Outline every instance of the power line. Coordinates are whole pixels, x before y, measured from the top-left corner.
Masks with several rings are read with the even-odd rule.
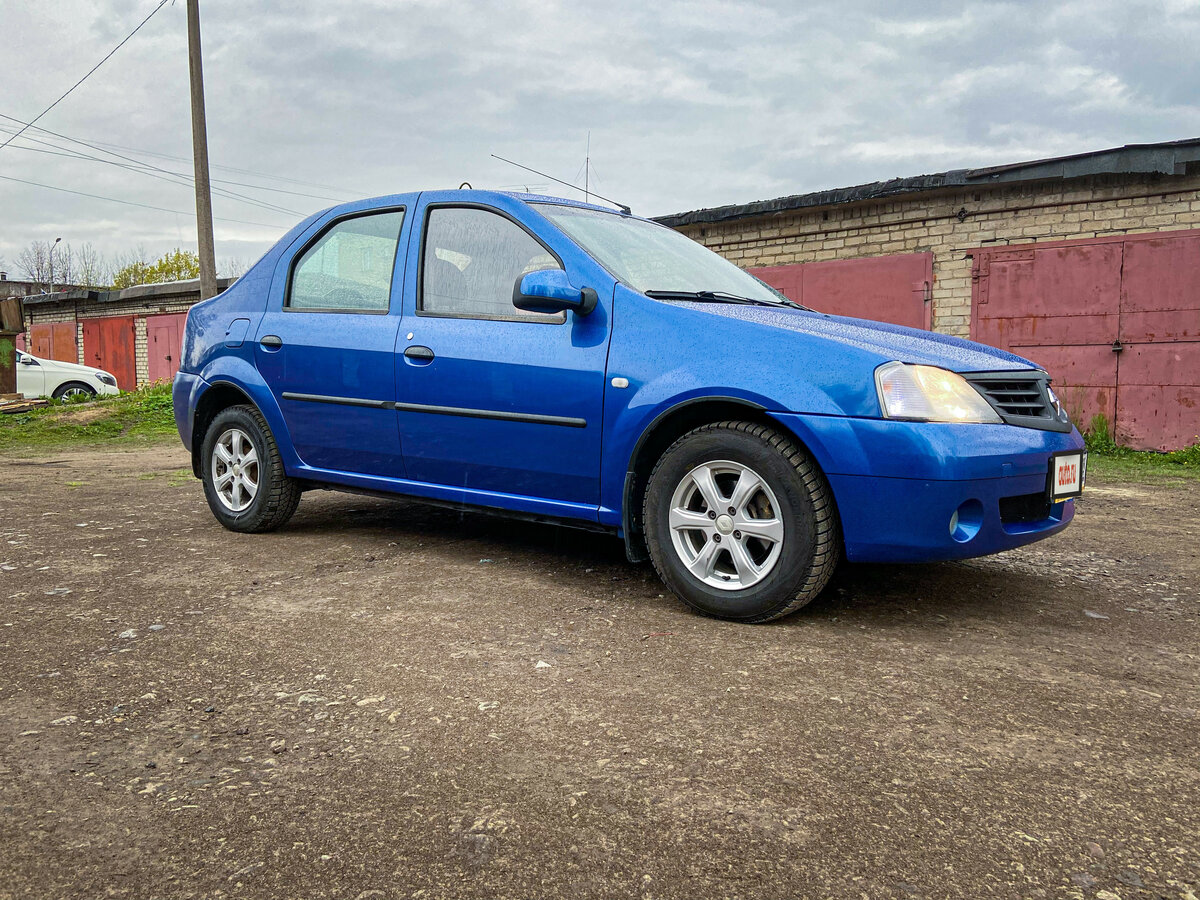
[[[189,187],[193,184],[188,175],[163,169],[156,169],[161,175],[148,170],[134,160],[132,165],[101,158],[62,147],[27,135],[21,138],[24,141],[32,141],[54,149],[48,150],[36,147],[14,145],[14,150],[22,150],[66,157],[72,159],[99,162],[136,172],[175,185]],[[305,215],[303,213],[220,188],[213,190],[219,196],[245,203],[264,210],[292,215]],[[5,132],[4,128],[0,126],[0,132]]]
[[[231,166],[214,164],[212,168],[257,177],[263,179],[303,186],[320,188],[358,197],[367,196],[367,192],[347,189],[343,187],[294,179]],[[110,147],[137,153],[145,156],[162,158],[175,161],[188,162],[190,158],[125,146],[109,142],[97,141],[98,147]],[[342,199],[340,198],[321,198],[325,199]]]
[[[4,180],[70,194],[153,210],[188,216],[193,213],[156,206],[78,191],[4,175],[0,175],[0,180]],[[257,226],[281,230],[287,227],[282,225],[241,220],[228,218],[213,217],[220,221]]]
[[[171,156],[133,148],[121,148],[117,145],[100,142],[92,143],[41,127],[37,127],[32,130],[92,149],[129,161],[138,167],[152,167],[152,164],[117,154],[105,148],[110,147],[117,147],[150,156],[154,156],[181,161],[187,161],[183,158]],[[265,191],[280,193],[314,199],[342,202],[346,198],[310,194],[248,183],[221,179],[211,179],[215,182]],[[42,144],[49,147],[64,150],[68,149],[26,134],[22,139]],[[76,154],[79,159],[91,159],[102,162],[112,162],[75,151],[68,151]],[[21,120],[0,112],[0,118],[19,124],[26,124]],[[183,173],[170,172],[173,174],[190,180],[193,176]],[[0,127],[0,132],[15,134],[10,130]],[[14,149],[33,149],[17,145]],[[264,178],[276,178],[276,176],[260,175]],[[167,172],[169,170],[161,169],[157,171]],[[276,179],[278,180],[289,181],[289,179]],[[219,166],[213,168],[229,168]],[[305,182],[296,182],[303,185]],[[248,174],[259,174],[252,172]]]
[[[110,58],[129,40],[169,1],[162,0],[154,10],[140,23],[90,70],[66,91],[36,116],[16,134],[0,145],[0,150],[7,146],[27,128],[31,126],[57,105],[78,87]]]
[[[190,186],[192,185],[192,176],[187,174],[162,168],[150,163],[141,162],[129,156],[123,156],[116,154],[111,150],[102,150],[98,148],[92,148],[110,156],[114,156],[134,164],[132,166],[95,156],[77,151],[73,151],[80,160],[88,160],[104,163],[124,169],[129,169],[144,175],[148,175],[161,181],[167,181],[168,184]],[[289,215],[296,216],[303,216],[302,212],[271,203],[266,202],[255,197],[248,197],[243,194],[221,188],[216,189],[218,196],[225,197],[275,212],[285,212]],[[36,143],[51,146],[57,150],[67,149],[38,138],[26,136],[21,140],[31,140]],[[72,138],[64,138],[72,143],[84,146],[91,146],[91,144]],[[18,145],[13,149],[39,151],[34,148]],[[0,114],[5,120],[13,117]],[[172,181],[172,179],[185,179],[181,181]],[[154,175],[159,171],[163,175]],[[171,178],[162,178],[166,174]],[[1,127],[0,132],[5,130]],[[17,138],[15,133],[13,139]]]

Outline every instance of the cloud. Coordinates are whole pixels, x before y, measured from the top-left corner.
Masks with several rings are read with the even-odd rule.
[[[359,196],[456,185],[549,187],[544,181],[489,158],[495,152],[572,181],[580,171],[590,131],[594,187],[650,215],[914,174],[1200,135],[1200,1],[1098,0],[1063,2],[739,2],[735,1],[582,3],[550,0],[322,3],[307,0],[281,5],[243,0],[204,0],[202,5],[211,157],[216,178],[329,197]],[[0,256],[11,261],[30,240],[59,237],[114,253],[142,243],[153,253],[194,242],[191,190],[122,169],[13,148],[0,151],[0,174],[179,211],[155,212],[0,181]],[[152,161],[169,171],[191,172],[184,4],[167,4],[136,37],[40,124],[103,145],[164,153]],[[0,68],[0,114],[31,117],[94,63],[152,8],[152,2],[62,0],[54,4],[5,4],[0,10],[0,32],[22,49],[21,63]],[[220,187],[283,207],[284,213],[217,196],[217,228],[218,256],[254,256],[300,217],[332,202],[225,183]],[[34,65],[42,47],[55,65]]]

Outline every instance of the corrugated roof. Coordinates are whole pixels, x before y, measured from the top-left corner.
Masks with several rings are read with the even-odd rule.
[[[1137,144],[1080,154],[974,169],[957,169],[940,173],[902,178],[742,204],[703,209],[657,217],[654,221],[673,227],[763,216],[808,208],[836,205],[954,187],[979,186],[1072,178],[1106,174],[1155,173],[1169,175],[1184,175],[1189,164],[1200,162],[1200,137],[1182,140],[1147,144]]]
[[[29,295],[22,298],[25,306],[50,303],[77,301],[103,303],[141,299],[149,300],[190,295],[199,295],[200,287],[199,279],[156,284],[138,285],[116,290],[86,289],[77,289]],[[216,280],[219,292],[224,290],[236,279],[223,277]]]

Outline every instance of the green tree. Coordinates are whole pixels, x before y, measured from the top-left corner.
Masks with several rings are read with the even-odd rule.
[[[195,279],[199,277],[199,259],[196,253],[177,248],[161,256],[157,261],[150,263],[135,259],[120,267],[113,276],[113,287],[122,288],[144,284],[154,284]]]

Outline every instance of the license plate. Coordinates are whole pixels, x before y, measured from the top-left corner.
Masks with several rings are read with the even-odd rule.
[[[1050,499],[1055,502],[1080,496],[1084,486],[1087,456],[1086,452],[1071,452],[1052,456],[1050,462]]]

